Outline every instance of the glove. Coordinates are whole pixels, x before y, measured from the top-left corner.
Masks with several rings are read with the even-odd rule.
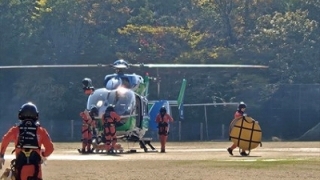
[[[44,151],[46,150],[42,149],[41,150],[41,164],[42,164],[46,165],[47,157],[44,157]]]
[[[4,166],[5,160],[2,156],[0,159],[0,169],[1,171],[3,164]]]
[[[80,117],[83,119],[85,119],[85,115],[82,111],[80,114]]]
[[[47,158],[46,157],[42,157],[41,162],[42,165],[43,163],[46,167],[46,165]]]

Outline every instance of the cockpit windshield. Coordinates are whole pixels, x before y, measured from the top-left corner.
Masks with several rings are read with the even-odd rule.
[[[111,90],[111,91],[104,88],[102,88],[94,91],[94,93],[89,96],[87,103],[87,109],[89,109],[90,110],[92,106],[96,106],[99,110],[99,116],[101,117],[108,105],[113,105],[115,110],[118,114],[123,116],[132,114],[135,108],[135,96],[134,92],[125,88],[119,88],[116,90]]]

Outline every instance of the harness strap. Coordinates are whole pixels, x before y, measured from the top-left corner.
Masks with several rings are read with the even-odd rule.
[[[35,169],[34,170],[33,176],[27,178],[29,179],[26,180],[39,180],[38,176],[40,169],[40,165],[41,157],[39,160],[40,155],[37,154],[32,154],[34,153],[38,153],[32,150],[28,149],[26,150],[22,150],[16,159],[12,160],[14,161],[14,163],[12,162],[13,165],[15,170],[16,170],[15,176],[16,180],[21,180],[21,173],[23,166],[28,165],[33,165]],[[30,156],[34,156],[33,157],[30,161]],[[36,156],[38,155],[38,157]]]
[[[88,131],[90,130],[88,129],[86,129],[82,131],[82,135],[83,134]]]
[[[111,127],[114,127],[115,129],[115,123],[113,122],[108,122],[104,123],[104,135],[107,136],[114,136],[116,133],[117,132],[111,133]],[[107,128],[109,132],[106,132],[106,130]]]
[[[167,133],[168,123],[162,123],[164,122],[158,124],[159,132],[158,130],[159,134],[160,135],[167,135],[168,131]]]

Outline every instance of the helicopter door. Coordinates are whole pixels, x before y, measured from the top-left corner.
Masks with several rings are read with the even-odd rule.
[[[136,127],[142,128],[141,127],[141,125],[143,117],[142,110],[143,106],[142,105],[141,97],[137,96],[136,97],[136,110],[135,110],[137,114],[136,121]]]

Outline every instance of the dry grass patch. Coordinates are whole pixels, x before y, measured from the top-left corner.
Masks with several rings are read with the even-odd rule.
[[[262,161],[252,162],[231,162],[207,160],[201,161],[168,161],[164,160],[158,161],[144,161],[139,160],[135,161],[51,161],[49,165],[44,170],[44,178],[51,180],[58,180],[62,179],[67,180],[99,180],[103,179],[124,180],[160,180],[164,179],[169,180],[175,180],[179,179],[186,180],[206,180],[223,179],[221,180],[236,179],[261,180],[280,179],[296,180],[305,179],[316,180],[320,175],[320,170],[319,161],[297,161],[291,160],[267,162]]]

